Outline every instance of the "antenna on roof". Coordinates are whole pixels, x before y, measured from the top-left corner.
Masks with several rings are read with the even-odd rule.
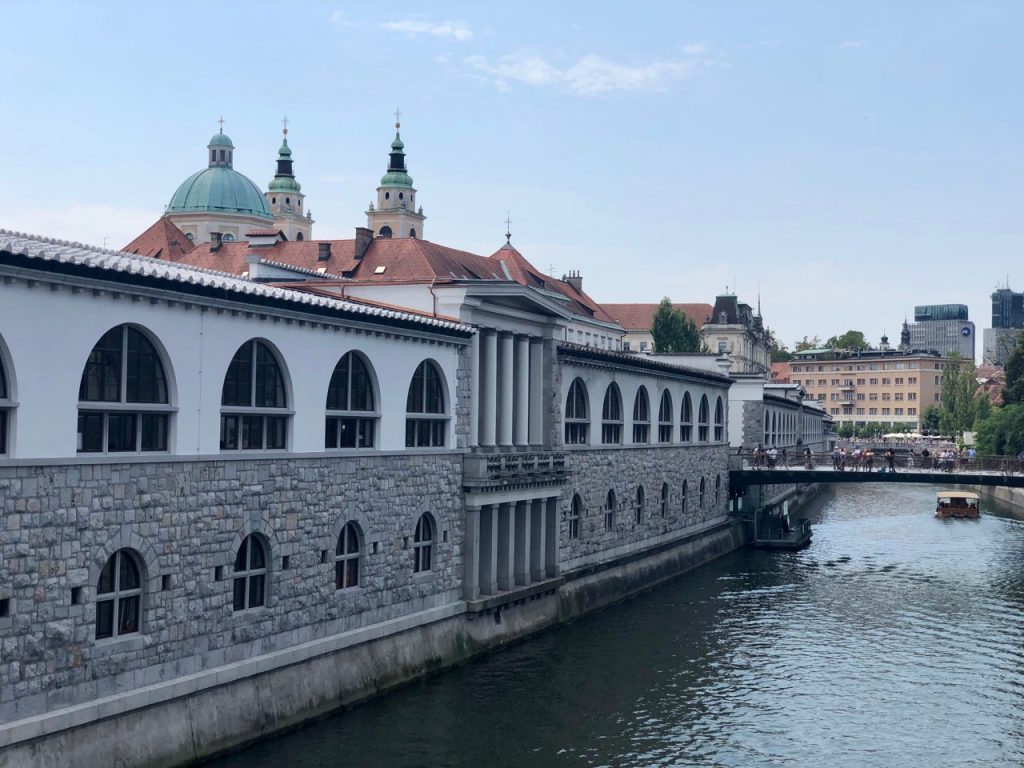
[[[510,237],[511,239],[510,228],[511,220],[509,210],[506,213],[506,218],[505,222],[506,226],[506,230],[505,234],[506,240],[506,245],[510,245]]]
[[[760,287],[758,282],[757,291],[757,313],[760,317],[761,313]]]

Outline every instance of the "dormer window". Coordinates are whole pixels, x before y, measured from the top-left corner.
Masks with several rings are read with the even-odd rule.
[[[726,324],[728,323],[728,319],[727,314],[726,312],[721,312],[720,315],[720,323],[722,324]]]

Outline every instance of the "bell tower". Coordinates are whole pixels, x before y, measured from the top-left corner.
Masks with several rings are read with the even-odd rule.
[[[416,207],[416,190],[412,187],[413,181],[406,170],[404,144],[400,136],[400,112],[396,110],[396,134],[391,146],[388,168],[377,189],[377,203],[371,203],[367,212],[367,225],[379,238],[422,238],[425,218],[421,207]]]
[[[268,190],[264,195],[274,219],[274,227],[283,232],[289,240],[300,240],[310,239],[312,226],[314,222],[309,211],[304,209],[304,196],[301,192],[301,186],[294,177],[292,153],[287,141],[288,130],[287,126],[288,120],[285,116],[282,121],[283,125],[283,140],[278,155],[275,176],[268,186]]]

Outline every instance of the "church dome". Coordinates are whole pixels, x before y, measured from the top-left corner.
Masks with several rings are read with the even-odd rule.
[[[233,149],[234,147],[230,137],[222,132],[214,134],[207,147],[229,147]]]
[[[200,171],[192,175],[182,183],[174,194],[167,209],[167,213],[180,213],[201,211],[249,215],[272,219],[272,215],[261,191],[249,178],[227,166],[214,166]]]

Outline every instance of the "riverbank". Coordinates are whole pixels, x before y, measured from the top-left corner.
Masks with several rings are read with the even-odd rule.
[[[1024,517],[1024,489],[999,487],[993,488],[984,487],[980,489],[981,497],[989,502],[993,501],[1007,508],[1016,516]]]

